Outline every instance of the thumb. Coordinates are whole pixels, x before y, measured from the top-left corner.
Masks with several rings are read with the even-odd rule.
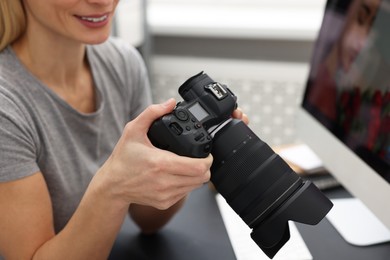
[[[176,104],[176,103],[175,99],[171,98],[170,99],[160,104],[155,104],[151,105],[144,110],[135,120],[137,126],[147,131],[155,120],[171,112],[174,108]]]

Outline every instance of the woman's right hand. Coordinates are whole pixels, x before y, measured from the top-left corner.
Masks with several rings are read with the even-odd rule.
[[[101,191],[128,205],[133,203],[141,205],[151,206],[158,209],[166,209],[173,205],[193,190],[210,180],[210,169],[212,162],[212,156],[202,159],[179,156],[171,152],[159,149],[152,145],[147,136],[148,129],[155,120],[172,111],[175,105],[175,101],[171,99],[162,104],[151,105],[142,113],[138,117],[127,124],[121,137],[109,158],[99,171],[93,182],[97,181],[100,185]]]

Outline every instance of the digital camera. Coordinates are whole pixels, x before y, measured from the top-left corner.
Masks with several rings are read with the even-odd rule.
[[[211,181],[230,206],[252,230],[251,237],[267,256],[272,258],[290,238],[288,220],[314,225],[324,218],[333,205],[329,199],[313,184],[297,175],[282,158],[275,153],[268,145],[257,137],[245,123],[240,120],[232,118],[232,113],[237,107],[237,98],[227,86],[212,80],[207,74],[201,72],[183,83],[178,90],[184,101],[178,103],[172,113],[165,115],[154,122],[149,129],[148,136],[154,146],[171,151],[179,155],[199,158],[206,157],[211,153],[214,159],[211,169]]]

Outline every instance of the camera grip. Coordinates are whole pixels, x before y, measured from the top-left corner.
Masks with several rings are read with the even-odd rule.
[[[212,144],[212,140],[210,136],[207,132],[197,120],[188,114],[188,117],[183,116],[184,114],[175,111],[172,114],[168,114],[153,122],[148,132],[148,136],[150,140],[155,147],[173,152],[179,155],[197,158],[204,158],[208,156],[211,150]]]

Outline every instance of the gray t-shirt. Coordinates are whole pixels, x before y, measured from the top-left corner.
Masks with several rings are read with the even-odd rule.
[[[43,173],[51,198],[53,207],[55,231],[59,232],[66,224],[76,209],[92,177],[109,156],[119,138],[126,123],[135,117],[151,103],[151,98],[147,73],[142,59],[137,51],[128,44],[116,39],[111,38],[103,44],[91,46],[87,46],[87,56],[92,72],[97,95],[97,109],[95,113],[85,114],[78,112],[30,73],[23,65],[10,47],[0,52],[0,182],[15,180],[31,175],[39,171]]]

